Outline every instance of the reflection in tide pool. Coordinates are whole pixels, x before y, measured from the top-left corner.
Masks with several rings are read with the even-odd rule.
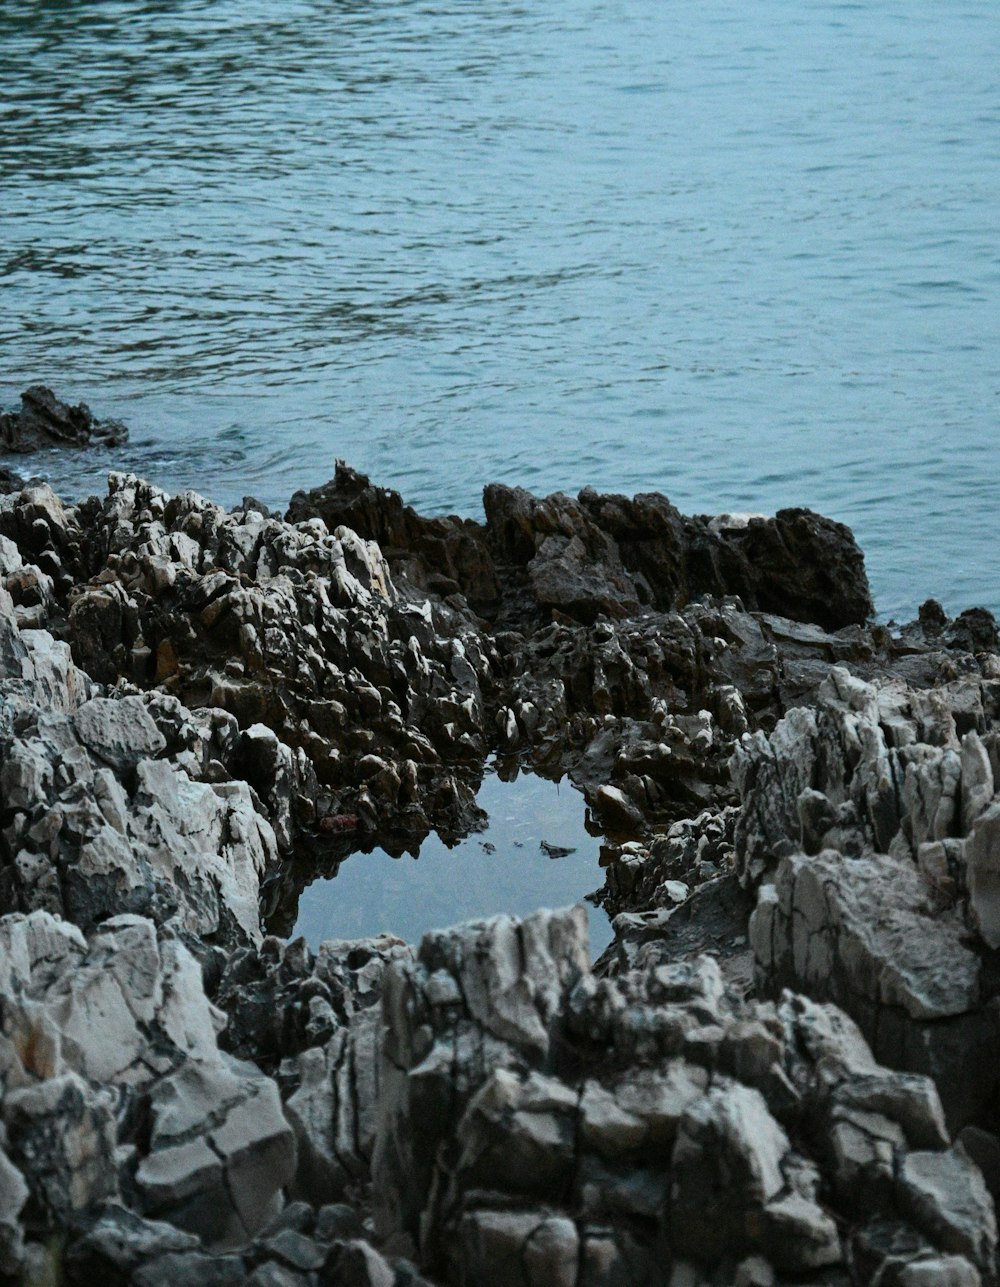
[[[490,772],[479,791],[478,802],[489,816],[488,830],[469,836],[450,850],[433,834],[421,846],[419,858],[394,859],[381,850],[352,856],[343,863],[334,879],[317,880],[302,893],[294,935],[303,935],[312,947],[329,938],[351,939],[370,936],[384,930],[416,943],[426,931],[505,912],[522,917],[540,907],[558,907],[575,903],[604,882],[599,863],[600,838],[586,832],[584,800],[575,789],[524,773],[509,783]],[[587,902],[592,954],[596,957],[612,939],[611,926],[604,911]],[[554,859],[542,848],[542,844],[574,851]]]

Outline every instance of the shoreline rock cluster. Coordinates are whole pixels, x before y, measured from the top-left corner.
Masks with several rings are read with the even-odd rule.
[[[722,1287],[785,1284],[968,1287],[998,1283],[996,1198],[1000,1190],[1000,659],[996,621],[980,608],[950,620],[933,600],[904,628],[876,626],[862,556],[847,528],[816,515],[683,517],[661,496],[535,496],[496,484],[485,489],[485,521],[425,518],[344,465],[279,517],[250,497],[229,511],[189,492],[174,497],[129,474],[110,474],[107,494],[70,505],[35,480],[0,494],[0,1282],[381,1287]],[[457,838],[479,823],[475,793],[490,755],[575,784],[607,838],[602,901],[614,919],[615,942],[592,964],[582,907],[462,924],[409,945],[388,935],[318,947],[288,940],[301,888],[367,849],[414,853],[431,830]]]

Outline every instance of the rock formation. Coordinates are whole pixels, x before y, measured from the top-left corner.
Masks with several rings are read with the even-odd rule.
[[[426,518],[342,466],[326,488],[296,496],[285,519],[249,498],[232,510],[113,473],[105,496],[65,505],[43,484],[12,481],[0,500],[0,1282],[383,1287],[763,1287],[779,1284],[969,1287],[998,1283],[996,1197],[1000,1190],[1000,794],[1000,662],[994,618],[975,608],[952,620],[931,600],[906,627],[874,625],[862,558],[846,528],[801,510],[761,519],[683,517],[661,496],[532,497],[516,488],[487,487],[484,521]],[[479,821],[474,797],[489,755],[574,783],[605,832],[606,883],[595,895],[614,917],[615,941],[593,964],[581,907],[458,925],[408,945],[388,935],[318,946],[287,940],[301,886],[365,850],[415,851],[431,829],[455,838]]]
[[[59,400],[47,386],[33,385],[21,394],[21,406],[17,412],[0,412],[0,446],[8,452],[29,453],[45,447],[84,447],[92,445],[119,446],[127,440],[129,431],[121,421],[114,419],[98,420],[85,403],[71,406]]]

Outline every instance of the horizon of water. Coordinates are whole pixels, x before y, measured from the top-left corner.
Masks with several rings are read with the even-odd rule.
[[[850,524],[863,547],[880,613],[908,617],[931,594],[953,612],[975,603],[1000,609],[993,557],[1000,489],[996,424],[1000,383],[1000,26],[987,0],[899,4],[712,0],[695,8],[652,0],[551,0],[544,6],[348,0],[95,0],[72,4],[6,0],[0,8],[0,404],[37,380],[133,426],[132,444],[118,452],[23,459],[69,495],[100,488],[107,467],[133,468],[172,490],[190,486],[228,504],[248,492],[273,505],[329,477],[339,455],[426,512],[479,513],[482,484],[497,479],[536,490],[662,490],[685,512],[760,511],[805,504]]]

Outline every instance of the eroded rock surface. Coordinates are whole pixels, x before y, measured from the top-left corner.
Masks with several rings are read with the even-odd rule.
[[[344,524],[376,542],[412,584],[439,594],[460,593],[477,613],[509,621],[528,605],[538,614],[558,613],[588,624],[600,615],[624,619],[645,605],[667,611],[701,594],[741,596],[746,606],[835,629],[867,620],[873,610],[862,557],[848,528],[805,509],[786,509],[771,519],[755,516],[685,517],[661,494],[602,495],[587,487],[576,499],[559,493],[540,499],[521,489],[493,483],[484,489],[485,525],[454,517],[431,519],[421,517],[392,490],[374,487],[369,479],[339,462],[334,479],[323,487],[294,495],[287,517],[295,522],[318,514],[331,528]]]
[[[231,946],[260,942],[260,882],[279,860],[274,832],[247,782],[210,771],[214,745],[233,731],[210,710],[194,716],[175,700],[155,693],[108,696],[70,661],[70,649],[43,630],[19,629],[9,592],[0,589],[0,630],[3,634],[3,676],[0,680],[0,895],[6,910],[44,910],[65,916],[86,930],[125,910],[147,914],[193,941]]]
[[[374,1162],[377,1228],[386,1236],[406,1232],[429,1268],[452,1283],[543,1284],[734,1282],[752,1261],[777,1280],[824,1273],[817,1281],[848,1281],[857,1243],[869,1238],[871,1212],[891,1208],[909,1240],[908,1265],[954,1254],[956,1273],[993,1275],[996,1223],[981,1175],[960,1147],[952,1148],[937,1090],[929,1077],[892,1071],[876,1062],[860,1031],[842,1012],[786,991],[776,1003],[745,1001],[728,989],[712,957],[664,963],[653,950],[626,972],[600,981],[589,971],[582,918],[578,912],[538,914],[518,924],[504,918],[425,939],[415,960],[390,964],[382,1013],[387,1027]]]
[[[1000,942],[1000,662],[994,618],[975,608],[952,620],[931,600],[907,627],[874,626],[862,558],[847,529],[804,510],[763,518],[685,518],[662,496],[533,497],[517,488],[487,487],[484,520],[427,519],[344,466],[324,489],[296,496],[284,520],[249,498],[230,512],[191,493],[173,497],[130,475],[111,475],[107,495],[69,506],[36,481],[0,493],[0,1279],[75,1283],[574,1287],[996,1283],[1000,1142],[997,949]],[[606,835],[603,903],[614,918],[615,942],[593,966],[581,908],[488,920],[429,934],[412,946],[384,934],[356,942],[285,942],[302,884],[365,849],[415,850],[431,828],[455,837],[478,821],[474,792],[488,756],[573,781]],[[30,414],[77,421],[42,399]]]
[[[736,861],[744,883],[760,889],[750,928],[760,987],[767,992],[788,985],[837,1002],[855,1017],[883,1061],[934,1075],[955,1127],[994,1117],[998,1040],[991,934],[991,848],[997,688],[995,679],[974,673],[925,693],[898,683],[868,684],[839,668],[821,686],[815,708],[791,710],[769,737],[747,736],[735,757],[735,773],[744,797],[736,832]]]

